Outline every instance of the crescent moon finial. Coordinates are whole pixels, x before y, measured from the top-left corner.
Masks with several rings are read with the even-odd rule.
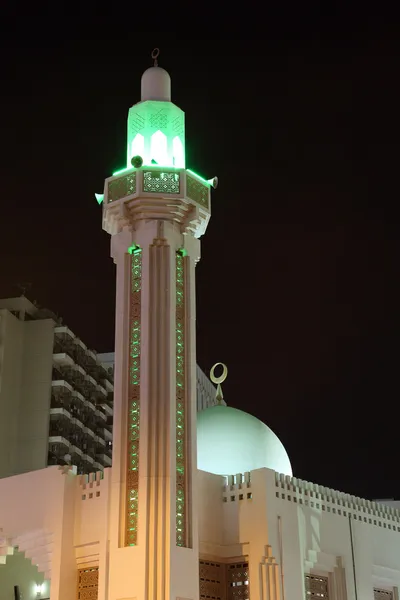
[[[213,383],[217,384],[216,397],[216,405],[222,405],[223,401],[223,395],[221,385],[226,379],[228,374],[228,370],[226,365],[222,363],[217,363],[210,369],[210,378]],[[218,378],[215,374],[215,370],[217,366],[222,366],[223,370],[221,375]]]
[[[158,65],[158,59],[157,61],[160,52],[159,48],[154,48],[151,54],[152,59],[154,60],[154,67],[157,67]]]

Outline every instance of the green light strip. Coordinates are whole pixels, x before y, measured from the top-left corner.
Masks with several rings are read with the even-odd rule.
[[[185,264],[183,253],[177,251],[176,256],[176,546],[187,547],[186,514],[186,409],[185,372],[185,301],[184,272]]]
[[[130,324],[129,373],[129,390],[127,424],[128,422],[127,443],[127,489],[125,546],[133,546],[137,544],[137,535],[139,499],[139,451],[140,417],[140,364],[141,342],[140,320],[141,300],[142,256],[142,250],[136,245],[133,250],[129,249],[131,264]]]
[[[186,171],[190,174],[194,175],[196,177],[208,186],[211,187],[211,186],[210,182],[199,175],[193,171],[189,169],[186,169]]]
[[[112,176],[115,176],[123,173],[132,169],[134,168],[131,166],[128,167],[126,167],[117,171],[113,172]]]

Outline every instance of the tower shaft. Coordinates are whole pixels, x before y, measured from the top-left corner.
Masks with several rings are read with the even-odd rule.
[[[200,236],[205,232],[210,216],[210,184],[185,168],[184,113],[170,101],[170,79],[166,71],[153,66],[142,76],[142,101],[130,109],[128,119],[127,168],[106,179],[103,209],[103,227],[111,236],[111,253],[117,268],[113,454],[108,581],[108,600],[197,600],[199,595],[199,561],[195,480],[197,472],[196,414],[195,299],[195,266],[200,257]]]
[[[182,234],[178,225],[165,221],[143,221],[135,232],[127,228],[112,238],[112,253],[117,266],[117,308],[115,393],[112,504],[110,542],[110,598],[166,599],[180,597],[195,600],[198,596],[198,549],[195,501],[193,486],[196,469],[195,333],[194,272],[199,255],[199,240]]]

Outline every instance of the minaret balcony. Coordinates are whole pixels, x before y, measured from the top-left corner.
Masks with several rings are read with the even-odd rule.
[[[103,228],[110,234],[118,233],[124,226],[140,220],[154,219],[174,221],[180,224],[183,232],[191,231],[195,237],[200,237],[205,231],[211,214],[210,195],[210,183],[189,170],[156,166],[144,166],[138,169],[132,168],[117,173],[105,181],[103,213]]]

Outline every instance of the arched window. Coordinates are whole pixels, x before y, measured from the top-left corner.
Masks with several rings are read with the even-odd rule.
[[[163,166],[170,166],[170,161],[168,160],[168,156],[167,137],[158,129],[151,137],[150,161],[154,160],[158,165]]]
[[[144,137],[141,133],[137,133],[132,142],[131,147],[131,158],[134,156],[141,156],[143,159],[144,153]]]
[[[185,168],[185,159],[183,145],[181,141],[179,136],[175,136],[173,139],[173,166],[177,167],[178,168]]]

